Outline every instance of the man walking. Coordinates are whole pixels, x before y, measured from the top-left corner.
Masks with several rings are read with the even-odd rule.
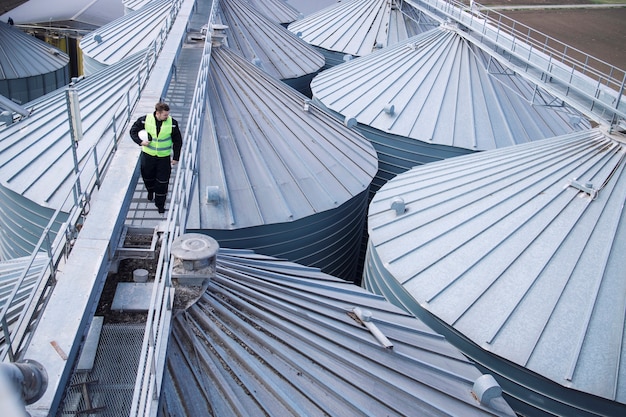
[[[149,201],[154,201],[159,213],[165,213],[165,204],[171,171],[171,167],[178,163],[182,145],[182,136],[176,120],[171,117],[169,105],[163,102],[155,104],[155,111],[136,120],[130,130],[130,136],[134,142],[142,147],[140,166],[142,178],[147,191]]]

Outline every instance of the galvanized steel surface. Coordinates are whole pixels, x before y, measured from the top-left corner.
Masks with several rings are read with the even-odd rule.
[[[324,65],[325,61],[323,56],[312,47],[281,26],[269,20],[244,0],[219,0],[219,16],[222,23],[228,26],[226,30],[228,46],[239,53],[246,59],[277,79],[291,79],[317,73]]]
[[[65,200],[71,191],[75,178],[72,145],[65,89],[59,89],[29,103],[27,107],[33,111],[30,116],[0,131],[0,176],[3,186],[41,206],[56,209],[72,202]],[[92,146],[99,144],[106,146],[100,139],[106,133],[113,132],[112,119],[127,103],[129,91],[137,93],[130,88],[136,84],[143,55],[136,55],[89,77],[78,81],[75,85],[79,100],[83,137],[76,148],[77,159],[80,167],[93,164],[93,160],[85,158]],[[104,158],[104,150],[100,150],[99,157]]]
[[[626,293],[624,246],[625,152],[624,144],[608,137],[598,130],[590,130],[523,145],[456,158],[419,167],[397,176],[378,191],[370,206],[368,221],[370,252],[364,278],[366,287],[396,292],[394,296],[410,311],[426,310],[492,356],[490,362],[509,361],[542,376],[540,382],[530,383],[531,373],[521,383],[541,391],[546,385],[545,378],[568,389],[549,396],[565,403],[574,402],[584,393],[626,404],[626,367],[623,360]]]
[[[123,15],[123,7],[121,1],[101,0],[83,0],[61,1],[39,0],[30,0],[0,16],[0,20],[6,21],[9,16],[14,20],[15,24],[26,24],[39,23],[49,26],[60,26],[64,28],[87,29],[91,30],[104,25]]]
[[[284,0],[244,0],[248,3],[271,21],[278,24],[285,25],[294,21],[300,17],[300,13],[292,6]]]
[[[589,128],[590,124],[575,111],[524,80],[457,33],[459,29],[453,25],[445,25],[374,54],[362,57],[325,71],[315,77],[311,85],[314,98],[331,110],[346,118],[354,118],[359,124],[402,137],[411,138],[430,144],[480,151],[533,141]]]
[[[377,169],[377,158],[374,148],[364,137],[342,125],[315,106],[308,103],[308,99],[282,83],[270,77],[228,48],[214,48],[211,60],[207,105],[211,109],[204,124],[205,132],[200,150],[198,179],[187,226],[192,229],[222,229],[229,230],[268,224],[289,222],[328,210],[335,209],[367,189]],[[215,137],[210,129],[215,129]]]
[[[164,381],[164,409],[168,415],[238,416],[397,415],[515,416],[502,397],[497,397],[487,406],[481,405],[472,394],[472,386],[481,373],[443,338],[418,320],[383,299],[360,288],[310,268],[245,251],[221,249],[217,258],[217,276],[212,279],[208,289],[196,304],[174,318]],[[355,307],[371,314],[371,322],[393,345],[393,349],[386,349],[355,315]]]
[[[65,53],[49,44],[25,33],[16,27],[0,22],[0,82],[7,80],[25,78],[52,73],[69,65],[69,56]]]
[[[154,40],[158,36],[162,36],[163,26],[175,2],[171,0],[160,0],[151,2],[135,11],[131,12],[96,30],[84,36],[80,42],[80,47],[83,53],[85,61],[85,74],[89,75],[100,70],[103,66],[115,64],[132,55],[144,51]],[[94,61],[90,65],[90,60]]]
[[[401,1],[393,0],[354,0],[339,3],[335,6],[329,7],[290,24],[287,28],[310,44],[326,50],[354,56],[363,56],[377,50],[394,44],[433,28],[439,23],[414,8]]]

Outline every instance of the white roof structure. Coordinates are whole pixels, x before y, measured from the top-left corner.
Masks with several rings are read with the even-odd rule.
[[[174,318],[163,385],[163,407],[169,415],[272,416],[353,416],[360,415],[383,416],[401,415],[430,416],[516,416],[500,395],[482,405],[473,392],[475,382],[485,376],[443,338],[409,314],[361,288],[313,269],[246,251],[221,249],[217,257],[217,273],[198,302]],[[383,335],[378,340],[354,311],[371,316],[370,325]],[[393,348],[384,348],[383,338],[392,344]]]
[[[123,15],[123,7],[121,1],[100,0],[83,0],[61,1],[37,0],[30,0],[0,16],[0,20],[5,21],[11,16],[15,24],[42,24],[49,25],[63,22],[67,25],[80,29],[94,29],[110,22]]]
[[[115,64],[132,55],[146,50],[156,37],[161,36],[166,20],[171,17],[173,5],[178,3],[172,0],[156,0],[105,25],[86,35],[81,39],[80,44],[84,59],[83,65],[85,74],[90,75],[109,65]]]
[[[416,9],[399,0],[351,0],[338,3],[290,24],[287,29],[299,36],[308,43],[327,52],[327,65],[332,66],[342,62],[340,57],[346,55],[359,57],[364,56],[380,49],[397,43],[437,26],[439,23]],[[335,59],[329,63],[329,58],[336,55]]]
[[[623,415],[626,408],[626,369],[623,353],[625,349],[626,263],[623,251],[626,238],[624,202],[626,198],[626,147],[596,129],[419,166],[392,179],[377,192],[370,205],[368,220],[369,239],[364,286],[419,316],[443,335],[481,365],[499,375],[501,385],[522,405],[515,410],[524,415],[542,415],[543,411],[557,415]]]

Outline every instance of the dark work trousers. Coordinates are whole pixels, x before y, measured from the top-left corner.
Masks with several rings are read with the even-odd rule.
[[[159,208],[164,208],[168,190],[169,181],[171,173],[171,167],[170,156],[162,157],[151,156],[144,152],[142,152],[141,164],[140,166],[142,178],[147,191],[150,192],[150,191],[154,192],[154,199],[155,205]]]

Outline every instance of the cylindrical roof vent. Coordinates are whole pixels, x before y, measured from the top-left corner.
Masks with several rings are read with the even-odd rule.
[[[172,244],[171,253],[173,257],[172,282],[175,289],[173,310],[180,312],[185,310],[196,302],[206,290],[216,271],[216,259],[219,245],[215,239],[203,234],[190,233],[179,236]]]

